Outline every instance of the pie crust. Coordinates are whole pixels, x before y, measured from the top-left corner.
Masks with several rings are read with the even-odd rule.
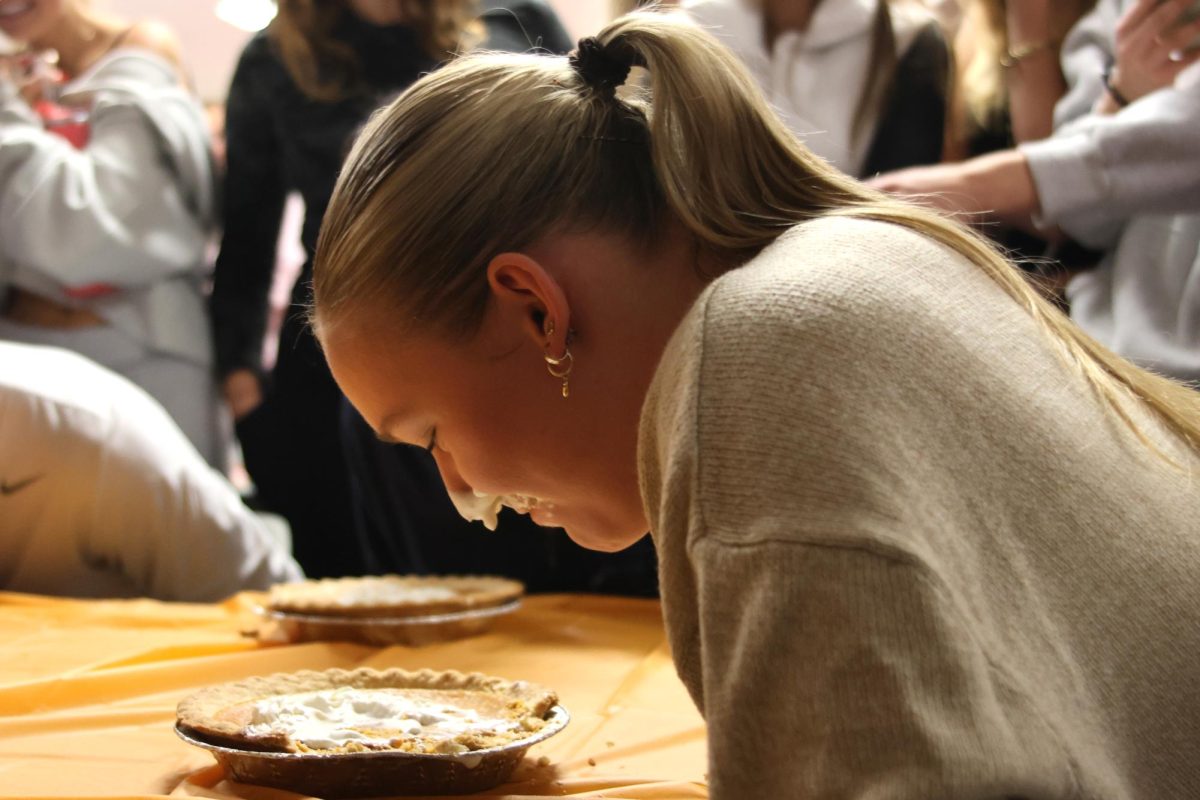
[[[326,579],[274,585],[269,592],[267,607],[270,611],[311,616],[399,618],[450,614],[494,607],[519,599],[525,590],[521,582],[493,576],[416,576],[384,575],[367,577]]]
[[[533,736],[544,727],[547,714],[558,701],[553,691],[534,684],[471,673],[425,670],[414,672],[398,669],[383,671],[364,668],[351,671],[338,669],[277,674],[209,687],[187,697],[177,705],[179,727],[214,744],[252,751],[328,754],[360,753],[367,751],[425,754],[462,754],[511,744]],[[315,705],[322,719],[333,715],[334,723],[320,722],[338,735],[290,724],[296,708],[309,711]],[[364,710],[375,716],[364,717],[356,712]],[[352,715],[339,722],[338,714]]]

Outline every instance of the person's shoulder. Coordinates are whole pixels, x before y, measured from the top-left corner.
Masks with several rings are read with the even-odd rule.
[[[75,80],[82,91],[97,91],[118,87],[122,92],[159,91],[174,91],[179,89],[190,95],[190,85],[179,39],[171,28],[161,23],[150,21],[143,21],[134,24],[118,33],[110,49]]]
[[[252,35],[243,47],[239,57],[239,65],[243,66],[247,65],[254,66],[277,65],[281,64],[271,32],[270,26]]]
[[[52,347],[0,342],[0,393],[6,397],[9,409],[26,408],[22,424],[43,429],[48,437],[101,440],[108,435],[118,416],[127,414],[135,420],[144,409],[144,393],[128,381],[76,353]],[[0,415],[9,423],[16,424],[17,416]]]
[[[494,50],[521,52],[532,49],[538,49],[560,54],[568,52],[574,45],[553,8],[544,0],[483,0],[481,11],[481,18],[487,30],[486,48]]]
[[[231,92],[236,95],[252,86],[265,97],[274,95],[278,92],[286,92],[293,83],[280,55],[278,47],[269,26],[253,34],[243,47],[239,55],[232,79]]]
[[[485,15],[508,11],[518,15],[529,14],[554,14],[553,10],[546,0],[483,0],[481,7],[482,13]]]
[[[917,4],[899,3],[901,4],[889,4],[888,9],[895,38],[897,55],[902,58],[910,54],[931,57],[947,53],[950,47],[949,38],[945,29],[933,12]]]
[[[867,219],[836,216],[806,222],[787,231],[750,261],[715,280],[704,300],[704,314],[698,320],[705,362],[709,365],[751,359],[766,364],[776,361],[834,368],[849,361],[897,363],[896,342],[937,337],[937,329],[953,316],[955,303],[976,286],[983,273],[964,258],[927,235],[898,224]]]
[[[158,55],[178,69],[183,69],[183,53],[180,41],[174,30],[164,23],[153,20],[142,20],[130,26],[121,37],[122,46],[136,47]]]
[[[752,7],[728,0],[685,0],[678,5],[684,13],[693,20],[704,26],[720,26],[749,19],[757,19],[756,11]]]
[[[834,297],[847,301],[868,301],[878,294],[868,289],[903,280],[905,273],[931,261],[955,257],[930,237],[904,225],[860,216],[830,215],[802,223],[787,230],[746,264],[723,275],[717,280],[712,302],[718,307],[736,308],[748,304],[756,314],[775,314],[790,320],[807,305],[831,302]]]
[[[906,37],[918,32],[923,31],[932,26],[941,32],[942,26],[935,13],[921,4],[907,3],[888,3],[887,9],[893,31],[900,37]]]
[[[239,54],[234,76],[234,84],[251,75],[257,80],[265,76],[286,73],[270,25],[252,35],[246,42]]]

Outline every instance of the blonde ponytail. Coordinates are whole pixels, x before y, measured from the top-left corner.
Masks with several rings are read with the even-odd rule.
[[[683,223],[701,245],[728,262],[748,258],[796,223],[833,214],[900,224],[942,243],[976,264],[1030,314],[1047,335],[1059,341],[1111,412],[1138,430],[1126,409],[1129,395],[1142,400],[1194,448],[1200,441],[1200,398],[1185,387],[1139,369],[1094,342],[1044,300],[997,251],[962,225],[866,188],[809,153],[771,111],[747,71],[717,41],[679,15],[639,11],[615,21],[569,60],[537,55],[481,54],[461,58],[422,80],[372,120],[354,147],[332,198],[319,241],[314,268],[314,321],[325,330],[368,306],[388,313],[389,324],[418,326],[428,332],[464,337],[476,331],[487,301],[486,264],[498,252],[521,249],[557,227],[596,227],[648,245],[667,216]],[[649,85],[622,98],[613,89],[633,64],[647,68]]]

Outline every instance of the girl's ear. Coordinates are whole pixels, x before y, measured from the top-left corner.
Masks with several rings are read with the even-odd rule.
[[[570,323],[570,307],[561,284],[536,260],[522,253],[506,252],[496,256],[488,263],[487,276],[492,296],[502,317],[516,326],[542,350],[557,353],[563,352]]]

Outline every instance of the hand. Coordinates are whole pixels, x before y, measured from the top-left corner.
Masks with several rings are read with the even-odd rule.
[[[966,179],[966,166],[969,162],[912,167],[878,175],[866,181],[867,185],[880,191],[901,196],[934,209],[949,212],[971,212],[979,210]]]
[[[1110,75],[1110,83],[1126,101],[1132,102],[1152,92],[1170,85],[1181,71],[1200,59],[1200,49],[1189,48],[1200,35],[1200,19],[1181,23],[1193,0],[1137,0],[1120,19],[1116,31],[1116,60]]]
[[[63,82],[63,74],[44,54],[28,52],[13,55],[0,56],[0,79],[13,85],[26,104],[32,106],[38,101],[46,97],[50,88]]]
[[[995,219],[1028,230],[1033,230],[1032,218],[1040,209],[1036,186],[1024,155],[1020,150],[1005,150],[977,157],[963,162],[911,168],[877,176],[866,183],[876,189],[903,196],[939,210]]]
[[[225,379],[222,387],[225,400],[235,421],[240,420],[255,410],[263,402],[262,388],[257,375],[249,369],[239,369],[230,373]]]

